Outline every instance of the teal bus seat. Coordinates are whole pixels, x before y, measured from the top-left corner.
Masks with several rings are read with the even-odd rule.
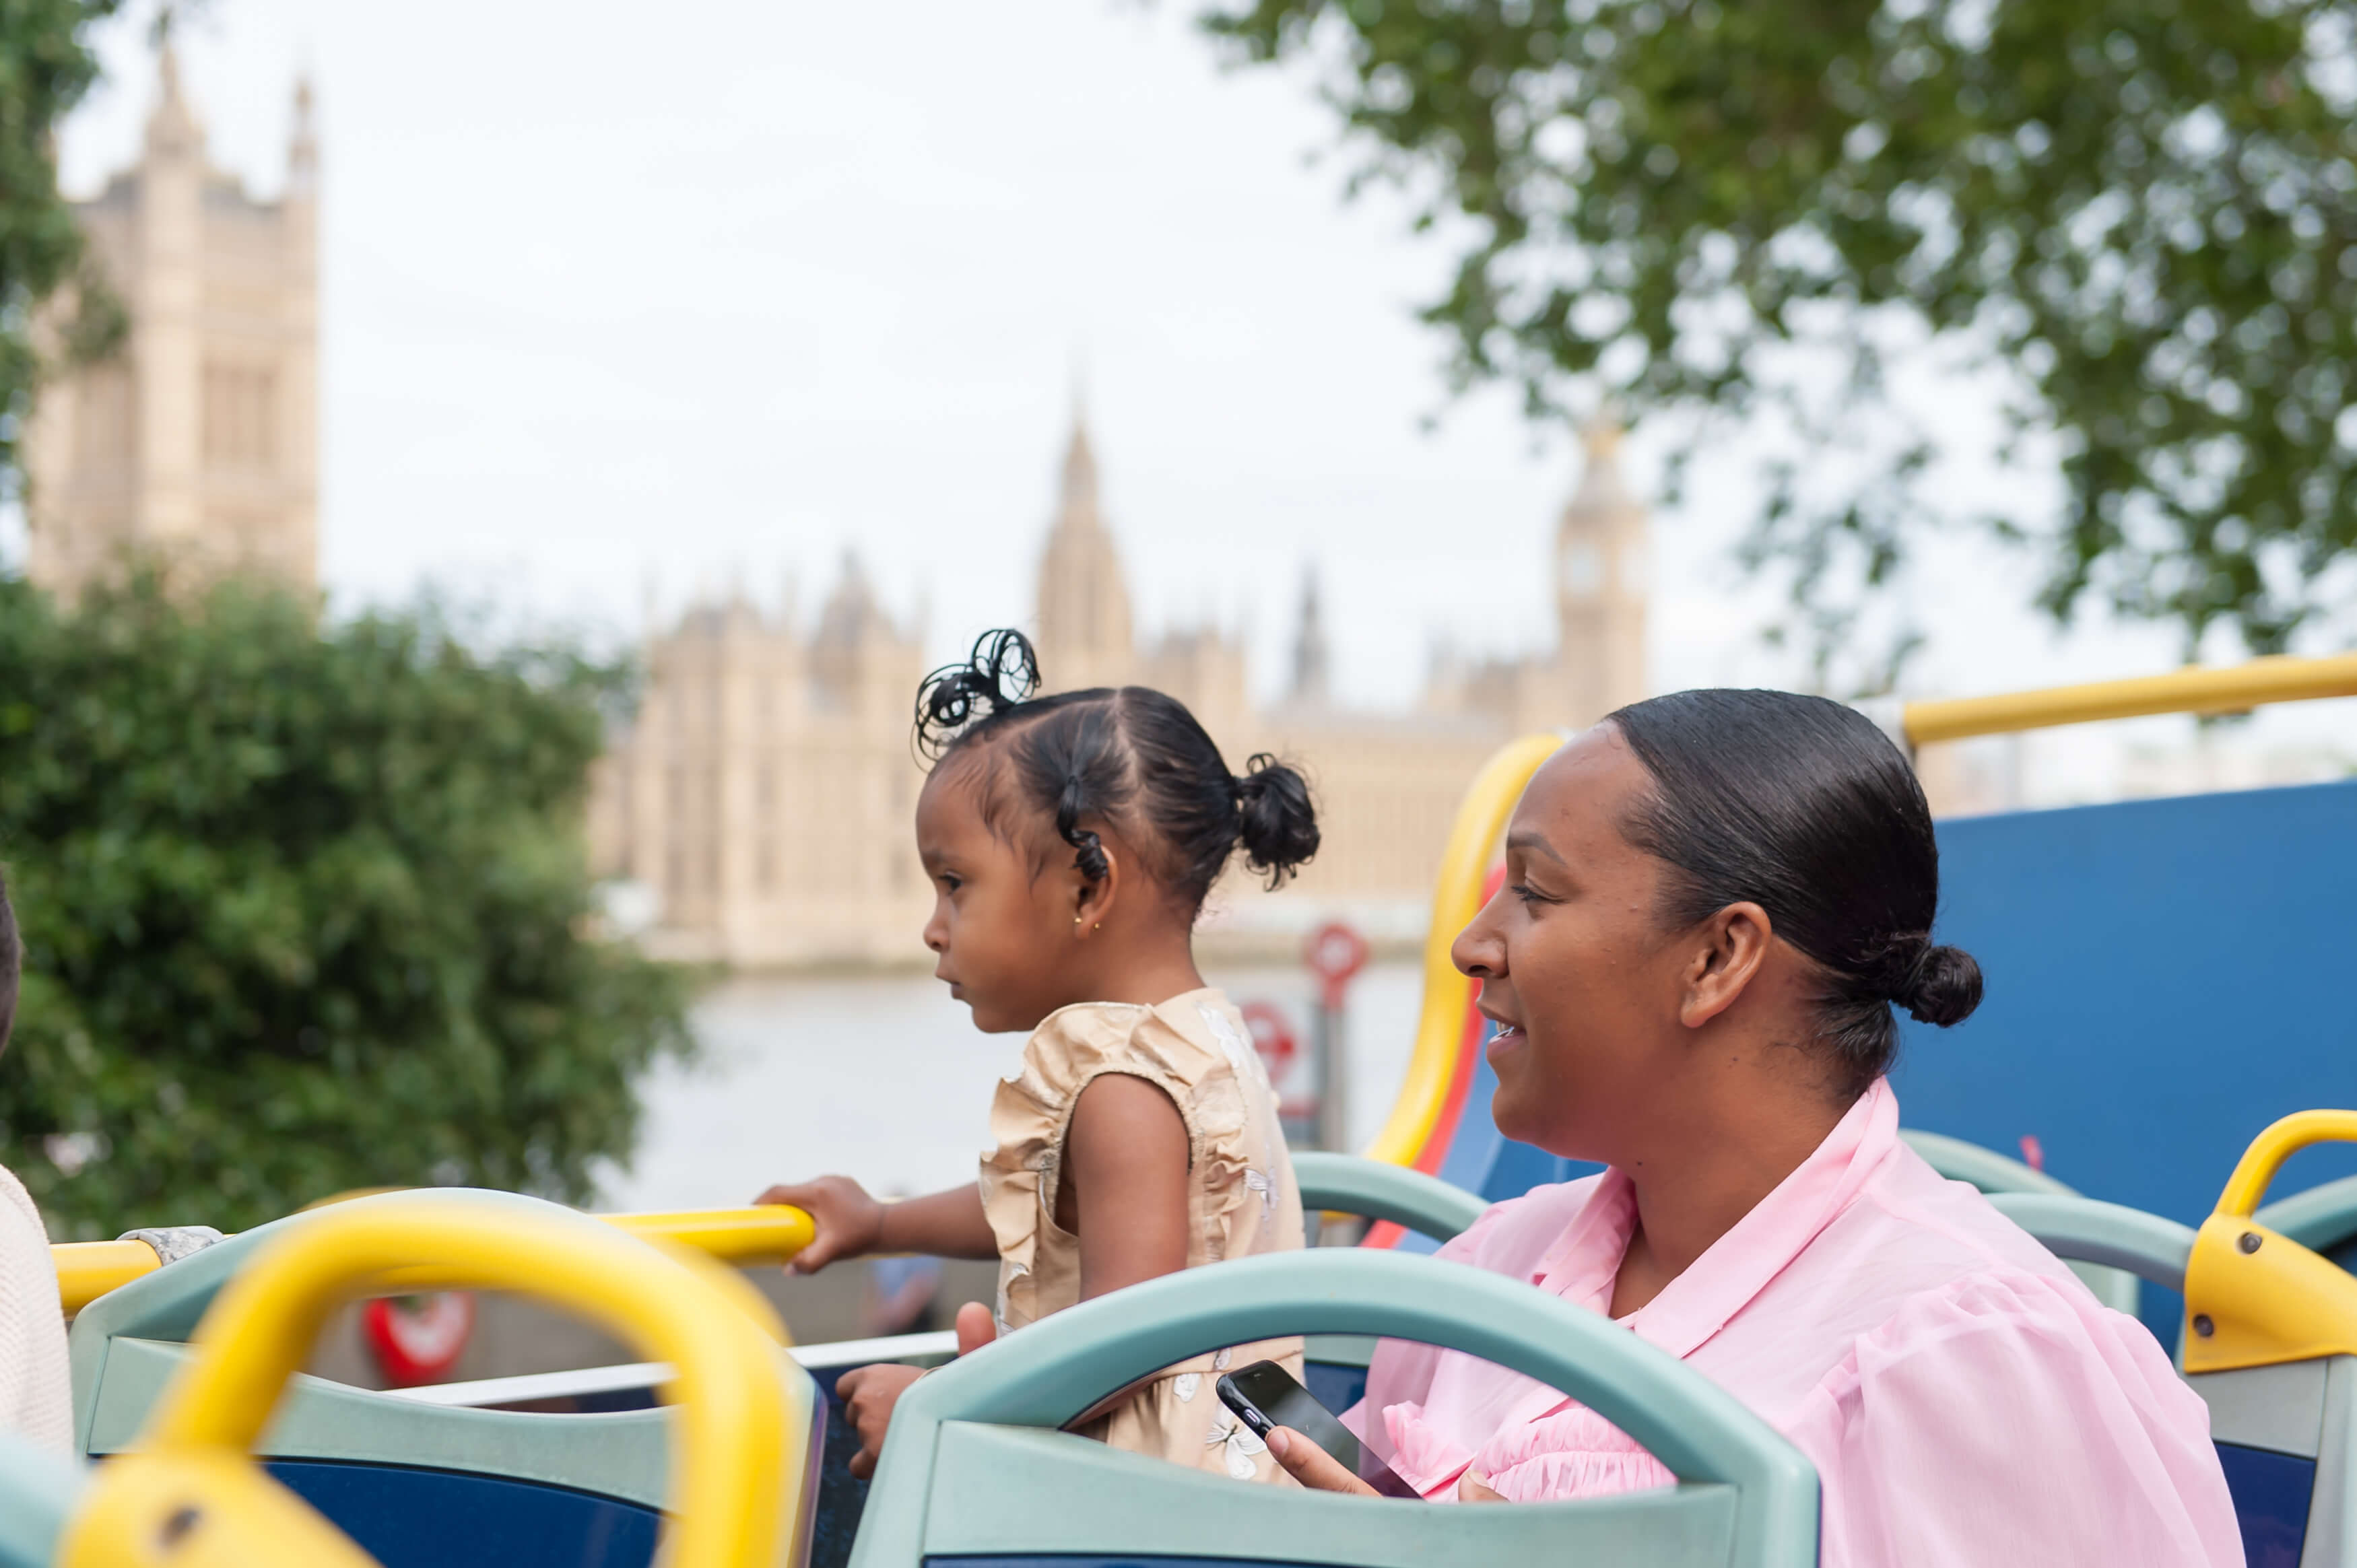
[[[913,1384],[898,1403],[851,1568],[909,1568],[1050,1558],[1061,1568],[1134,1563],[1416,1568],[1432,1563],[1599,1563],[1631,1568],[1798,1568],[1816,1562],[1818,1491],[1815,1471],[1793,1445],[1708,1379],[1598,1316],[1489,1273],[1366,1248],[1260,1256],[1169,1275],[1070,1309],[1017,1331]],[[1620,1497],[1490,1508],[1437,1507],[1253,1484],[1124,1452],[1057,1430],[1108,1394],[1190,1354],[1292,1333],[1397,1337],[1461,1350],[1540,1380],[1617,1423],[1679,1477],[1676,1487]]]
[[[2248,1563],[2341,1564],[2357,1559],[2357,1358],[2332,1356],[2268,1366],[2194,1374],[2186,1380],[2209,1406],[2212,1433],[2234,1504]],[[1991,1201],[2060,1258],[2120,1268],[2165,1289],[2181,1293],[2195,1232],[2174,1220],[2087,1198],[2050,1194],[1992,1195]]]
[[[80,1462],[38,1446],[18,1433],[0,1431],[0,1568],[52,1568],[60,1535],[79,1503],[87,1477]]]
[[[669,1411],[658,1407],[589,1413],[529,1412],[432,1403],[298,1374],[292,1379],[255,1453],[269,1470],[387,1568],[641,1568],[652,1561],[669,1484]],[[300,1213],[218,1242],[97,1297],[75,1318],[69,1335],[77,1449],[92,1460],[132,1447],[166,1385],[190,1358],[188,1340],[222,1285],[275,1236],[313,1218]],[[457,1188],[435,1194],[485,1204],[574,1211],[515,1194]],[[807,1487],[814,1484],[824,1433],[809,1434]],[[810,1400],[814,1423],[824,1423],[825,1398]]]

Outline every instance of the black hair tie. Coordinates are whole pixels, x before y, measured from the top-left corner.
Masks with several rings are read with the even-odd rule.
[[[942,667],[925,677],[918,695],[915,720],[915,743],[920,754],[938,762],[970,729],[1020,706],[1036,693],[1040,683],[1035,651],[1021,632],[1005,628],[986,633],[978,639],[966,663]]]

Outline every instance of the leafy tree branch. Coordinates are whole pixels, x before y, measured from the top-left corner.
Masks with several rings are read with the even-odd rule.
[[[1855,625],[1855,598],[1890,580],[1925,529],[1954,517],[1933,479],[1943,431],[1889,395],[1899,345],[1937,345],[1953,369],[2002,372],[2008,462],[2047,465],[2059,505],[2007,505],[1971,519],[2043,553],[2038,604],[2063,621],[2088,602],[2179,628],[2189,653],[2215,627],[2267,653],[2342,603],[2357,533],[2357,3],[2334,0],[1257,0],[1207,14],[1204,24],[1241,62],[1306,62],[1361,156],[1352,180],[1394,179],[1417,196],[1421,223],[1457,247],[1453,279],[1422,314],[1448,338],[1451,383],[1516,382],[1536,418],[1607,395],[1630,413],[1684,413],[1692,431],[1780,421],[1801,456],[1766,472],[1745,558],[1785,565],[1821,641]],[[1790,371],[1797,352],[1834,370],[1835,395],[1813,398]]]

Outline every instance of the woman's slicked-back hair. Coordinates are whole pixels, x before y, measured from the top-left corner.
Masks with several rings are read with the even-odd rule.
[[[999,831],[1012,797],[1050,820],[1082,875],[1092,882],[1107,874],[1107,857],[1091,822],[1119,825],[1155,859],[1147,870],[1191,916],[1241,846],[1248,865],[1275,889],[1314,854],[1320,840],[1307,780],[1297,769],[1264,753],[1251,757],[1243,775],[1231,775],[1217,746],[1183,703],[1145,687],[1098,688],[1035,698],[1040,677],[1032,646],[1017,630],[985,633],[966,664],[941,668],[924,679],[916,702],[915,743],[920,753],[939,767],[970,756],[986,768],[982,799],[985,820]]]
[[[1717,689],[1683,692],[1631,704],[1608,716],[1652,778],[1653,789],[1626,826],[1631,843],[1670,865],[1663,918],[1675,927],[1694,924],[1732,903],[1750,901],[1764,908],[1775,933],[1813,962],[1824,976],[1819,1041],[1847,1095],[1862,1092],[1892,1061],[1898,1044],[1893,1003],[1919,1021],[1948,1027],[1971,1015],[1982,997],[1982,972],[1969,954],[1930,940],[1938,898],[1938,854],[1928,805],[1909,760],[1872,721],[1842,703],[1783,692]]]

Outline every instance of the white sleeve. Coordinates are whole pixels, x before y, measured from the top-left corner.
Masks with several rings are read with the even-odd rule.
[[[45,1229],[28,1195],[12,1175],[0,1169],[0,1423],[62,1454],[73,1451],[73,1433],[65,1328],[57,1275]]]

